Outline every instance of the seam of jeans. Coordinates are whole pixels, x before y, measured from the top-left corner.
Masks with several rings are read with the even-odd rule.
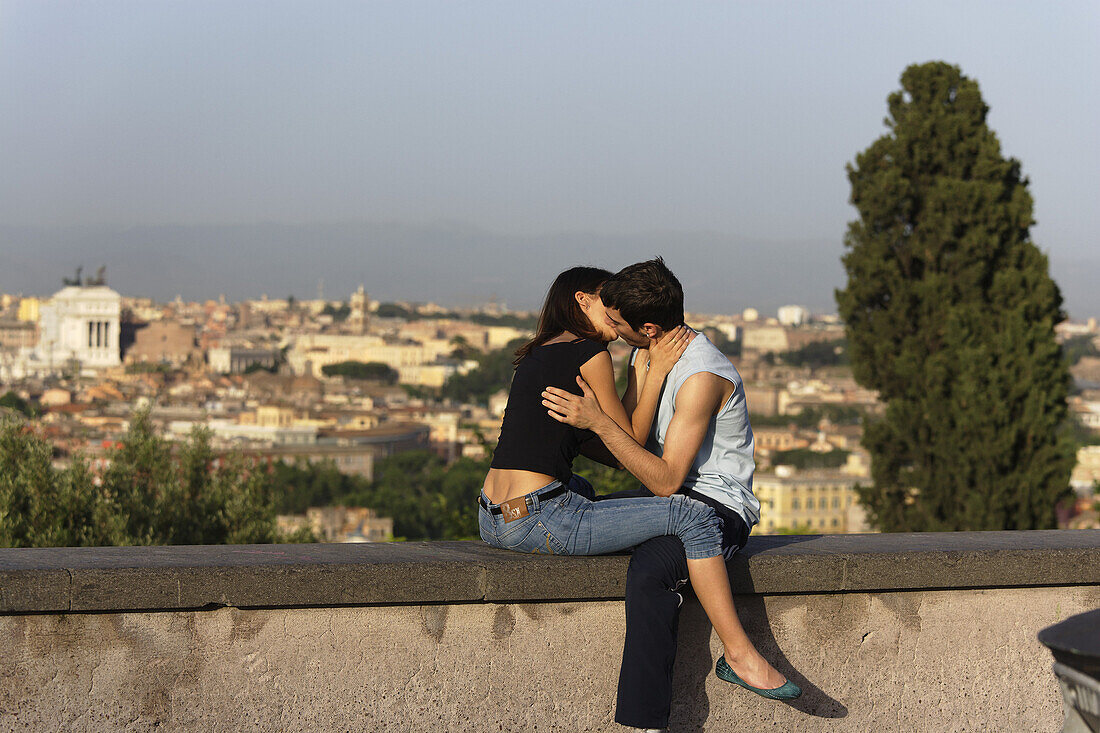
[[[566,547],[550,530],[546,525],[540,521],[538,525],[547,536],[557,547],[561,551],[555,554],[567,555],[568,553]]]

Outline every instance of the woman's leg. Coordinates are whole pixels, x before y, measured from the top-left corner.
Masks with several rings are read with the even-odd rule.
[[[724,558],[719,556],[703,559],[687,559],[688,571],[692,586],[714,628],[723,643],[727,663],[747,684],[764,689],[773,689],[783,685],[786,679],[761,656],[747,636],[737,616]]]
[[[718,518],[712,508],[686,496],[630,498],[607,501],[591,501],[571,492],[560,499],[554,499],[541,507],[541,520],[545,529],[571,555],[594,555],[611,553],[633,547],[651,538],[664,535],[675,535],[681,539],[688,557],[707,557],[721,554],[721,532]]]

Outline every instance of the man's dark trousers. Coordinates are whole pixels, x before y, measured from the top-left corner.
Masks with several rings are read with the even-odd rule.
[[[626,633],[619,681],[615,719],[619,724],[639,728],[663,728],[668,726],[671,703],[673,666],[677,647],[678,616],[682,598],[677,590],[688,581],[687,559],[679,537],[668,535],[653,538],[634,548],[627,575],[626,590]],[[684,490],[686,494],[709,505],[717,511],[722,527],[722,547],[727,560],[745,545],[750,530],[738,514],[714,500],[690,490]],[[653,496],[646,489],[613,494],[599,499],[626,498],[632,496]]]

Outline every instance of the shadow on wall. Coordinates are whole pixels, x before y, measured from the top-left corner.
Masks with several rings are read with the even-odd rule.
[[[697,599],[687,592],[680,618],[676,662],[673,675],[674,691],[670,720],[670,730],[703,733],[710,712],[710,703],[706,690],[706,683],[713,674],[717,659],[711,651],[712,626]],[[849,711],[843,703],[831,697],[794,668],[778,644],[769,622],[763,597],[739,595],[735,599],[738,615],[749,637],[761,653],[777,670],[802,688],[803,694],[799,699],[788,702],[775,701],[777,705],[787,704],[805,715],[822,718],[845,718]],[[724,685],[731,695],[753,695],[732,685]],[[736,568],[730,567],[732,576]]]

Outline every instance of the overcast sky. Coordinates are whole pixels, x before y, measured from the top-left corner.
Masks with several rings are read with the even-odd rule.
[[[437,264],[451,258],[474,264],[517,307],[535,306],[558,264],[542,250],[567,239],[569,255],[614,267],[663,251],[683,278],[708,293],[698,305],[733,311],[765,297],[830,310],[832,288],[842,284],[842,236],[851,217],[844,165],[884,131],[885,100],[907,64],[942,58],[978,80],[1005,153],[1021,160],[1035,200],[1034,240],[1049,254],[1073,315],[1100,315],[1097,184],[1100,171],[1100,3],[1094,2],[615,2],[202,2],[1,1],[0,9],[0,291],[49,292],[73,266],[107,264],[113,286],[125,294],[252,297],[262,292],[311,296],[320,278],[334,297],[362,281],[373,296],[475,301],[480,290]],[[164,279],[180,240],[162,233],[233,226],[245,252],[262,252],[263,225],[284,225],[313,239],[333,224],[395,227],[406,233],[389,248],[374,240],[370,263],[353,262],[346,246],[282,239],[276,247],[314,247],[317,257],[291,270],[220,266],[218,281],[199,268]],[[145,231],[143,268],[131,267],[103,233]],[[417,231],[455,233],[398,247]],[[710,243],[675,252],[677,241]],[[790,282],[775,273],[803,268]]]

